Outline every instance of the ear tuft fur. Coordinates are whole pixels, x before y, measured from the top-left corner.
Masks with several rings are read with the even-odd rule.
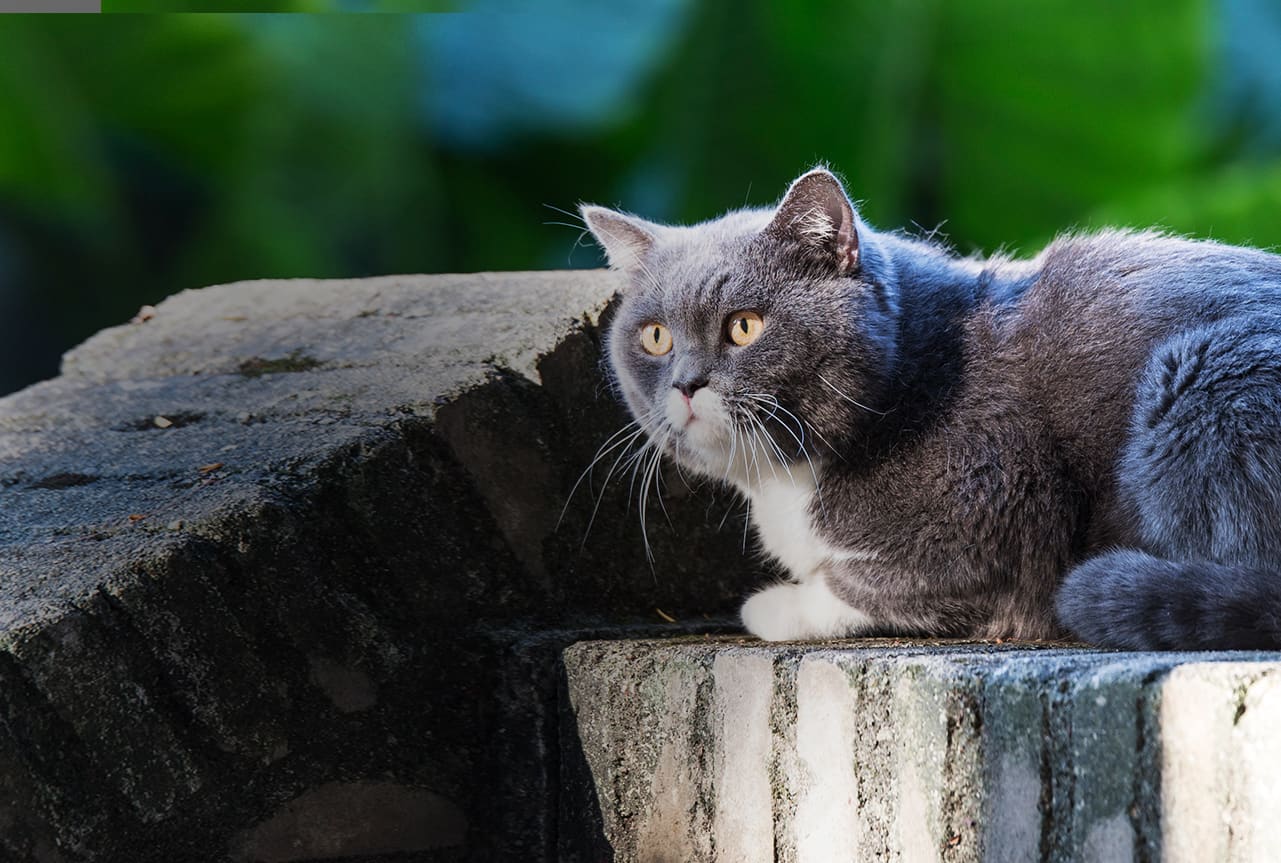
[[[628,270],[638,266],[655,242],[660,227],[637,217],[596,205],[582,204],[579,208],[580,214],[599,245],[604,249],[611,268],[618,270]]]
[[[857,221],[853,208],[839,180],[826,168],[816,168],[795,180],[779,205],[774,218],[765,230],[780,239],[798,244],[803,248],[817,251],[843,275],[855,270],[858,266],[859,244]]]

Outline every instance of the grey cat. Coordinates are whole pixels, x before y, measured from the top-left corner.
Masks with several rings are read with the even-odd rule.
[[[791,577],[748,598],[741,615],[750,633],[774,640],[893,633],[985,638],[1061,638],[1069,632],[1097,644],[1137,649],[1281,647],[1281,258],[1251,249],[1120,230],[1057,239],[1031,261],[961,258],[932,242],[875,230],[860,218],[835,175],[817,168],[796,180],[776,208],[740,210],[689,228],[664,226],[600,207],[582,206],[582,218],[628,283],[607,337],[608,356],[617,387],[652,445],[691,471],[730,483],[746,497],[760,544]]]

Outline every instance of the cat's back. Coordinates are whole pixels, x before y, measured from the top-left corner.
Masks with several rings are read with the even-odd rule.
[[[1131,381],[1154,344],[1176,333],[1229,318],[1281,316],[1281,257],[1259,250],[1152,233],[1111,230],[1095,234],[1062,236],[1049,245],[1021,275],[1021,288],[1004,301],[994,294],[1002,341],[1028,369],[1052,376],[1045,385],[1065,376],[1076,383],[1105,383],[1119,376]]]
[[[1092,234],[1062,236],[1050,244],[1038,258],[1038,276],[1024,299],[1028,323],[1045,327],[1049,317],[1066,315],[1089,328],[1102,324],[1128,323],[1144,334],[1195,321],[1205,322],[1243,314],[1273,314],[1281,294],[1281,256],[1254,249],[1151,232],[1110,230]]]
[[[1227,318],[1281,316],[1281,257],[1253,249],[1147,232],[1107,231],[1089,235],[1066,235],[1055,240],[1033,262],[1031,274],[1023,277],[1023,288],[996,313],[1005,356],[1017,370],[1026,395],[1033,400],[1067,461],[1085,484],[1106,498],[1118,451],[1128,432],[1136,386],[1155,346],[1173,336]]]

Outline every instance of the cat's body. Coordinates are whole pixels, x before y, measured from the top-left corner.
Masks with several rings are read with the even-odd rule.
[[[667,229],[594,207],[583,210],[589,225],[631,282],[610,335],[611,361],[626,401],[651,437],[686,467],[734,484],[747,498],[760,543],[792,577],[749,598],[742,612],[747,629],[765,638],[784,639],[895,632],[977,637],[1054,638],[1069,630],[1098,642],[1136,646],[1281,646],[1281,260],[1258,251],[1149,234],[1116,232],[1059,238],[1032,261],[960,259],[931,243],[873,231],[858,219],[835,178],[818,170],[798,180],[777,209],[740,212],[700,226]]]

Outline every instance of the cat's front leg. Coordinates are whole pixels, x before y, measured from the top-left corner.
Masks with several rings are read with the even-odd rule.
[[[750,634],[769,641],[811,640],[847,637],[872,630],[874,623],[869,616],[847,604],[830,591],[822,574],[817,573],[806,581],[778,584],[757,592],[742,606],[741,615],[743,624]]]

